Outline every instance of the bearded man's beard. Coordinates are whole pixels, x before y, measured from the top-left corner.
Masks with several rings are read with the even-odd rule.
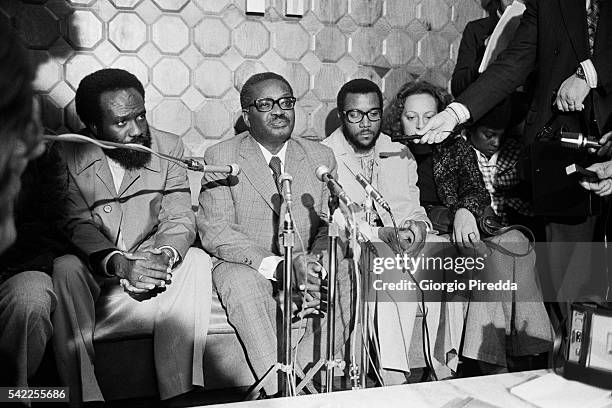
[[[124,168],[127,170],[135,170],[140,169],[149,164],[151,160],[151,154],[148,152],[144,152],[118,148],[120,149],[111,149],[105,150],[106,155],[120,164]],[[141,136],[135,138],[129,143],[138,144],[151,148],[151,138],[149,129],[147,129],[146,133]],[[98,137],[102,140],[112,141],[105,138],[103,134]]]

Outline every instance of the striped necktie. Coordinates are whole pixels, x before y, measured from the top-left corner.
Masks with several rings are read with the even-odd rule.
[[[587,26],[588,30],[589,42],[590,54],[593,55],[594,44],[597,28],[599,17],[599,0],[591,0],[589,8],[587,12]]]

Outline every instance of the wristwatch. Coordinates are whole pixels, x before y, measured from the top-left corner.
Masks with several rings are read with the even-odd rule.
[[[586,80],[586,78],[584,70],[582,66],[583,65],[579,65],[575,73],[576,76],[581,79]]]

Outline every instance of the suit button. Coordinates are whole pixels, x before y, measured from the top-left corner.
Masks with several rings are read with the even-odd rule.
[[[558,48],[555,48],[553,52],[555,56],[559,55],[560,52]]]
[[[112,211],[112,206],[107,204],[103,207],[103,211],[106,213],[111,213]]]

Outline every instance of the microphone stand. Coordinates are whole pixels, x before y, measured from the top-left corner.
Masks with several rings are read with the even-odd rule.
[[[294,238],[294,228],[290,208],[286,208],[283,233],[284,261],[284,313],[283,317],[284,349],[284,358],[282,370],[287,374],[280,382],[281,390],[283,396],[294,396],[295,384],[293,372],[292,358],[291,354],[292,350],[291,334],[292,326],[292,272],[293,248],[295,244]]]
[[[337,269],[337,243],[339,235],[338,226],[332,222],[332,217],[334,213],[339,206],[339,201],[336,196],[330,195],[328,203],[330,218],[328,225],[329,246],[328,247],[329,256],[328,279],[327,314],[327,327],[326,380],[326,392],[331,393],[333,390],[334,369],[343,367],[343,362],[335,361],[335,319],[336,315],[335,310],[336,293],[337,285],[336,279]]]
[[[361,363],[360,383],[362,388],[367,388],[367,375],[369,364],[368,358],[369,350],[370,329],[369,324],[369,307],[368,303],[369,287],[369,275],[368,271],[371,264],[371,252],[367,246],[362,253],[364,269],[362,269],[361,280],[362,290],[361,294],[362,298],[362,311],[361,315],[362,333],[365,334],[362,338]],[[371,226],[373,222],[374,218],[373,200],[370,194],[368,194],[364,206],[366,222]]]

